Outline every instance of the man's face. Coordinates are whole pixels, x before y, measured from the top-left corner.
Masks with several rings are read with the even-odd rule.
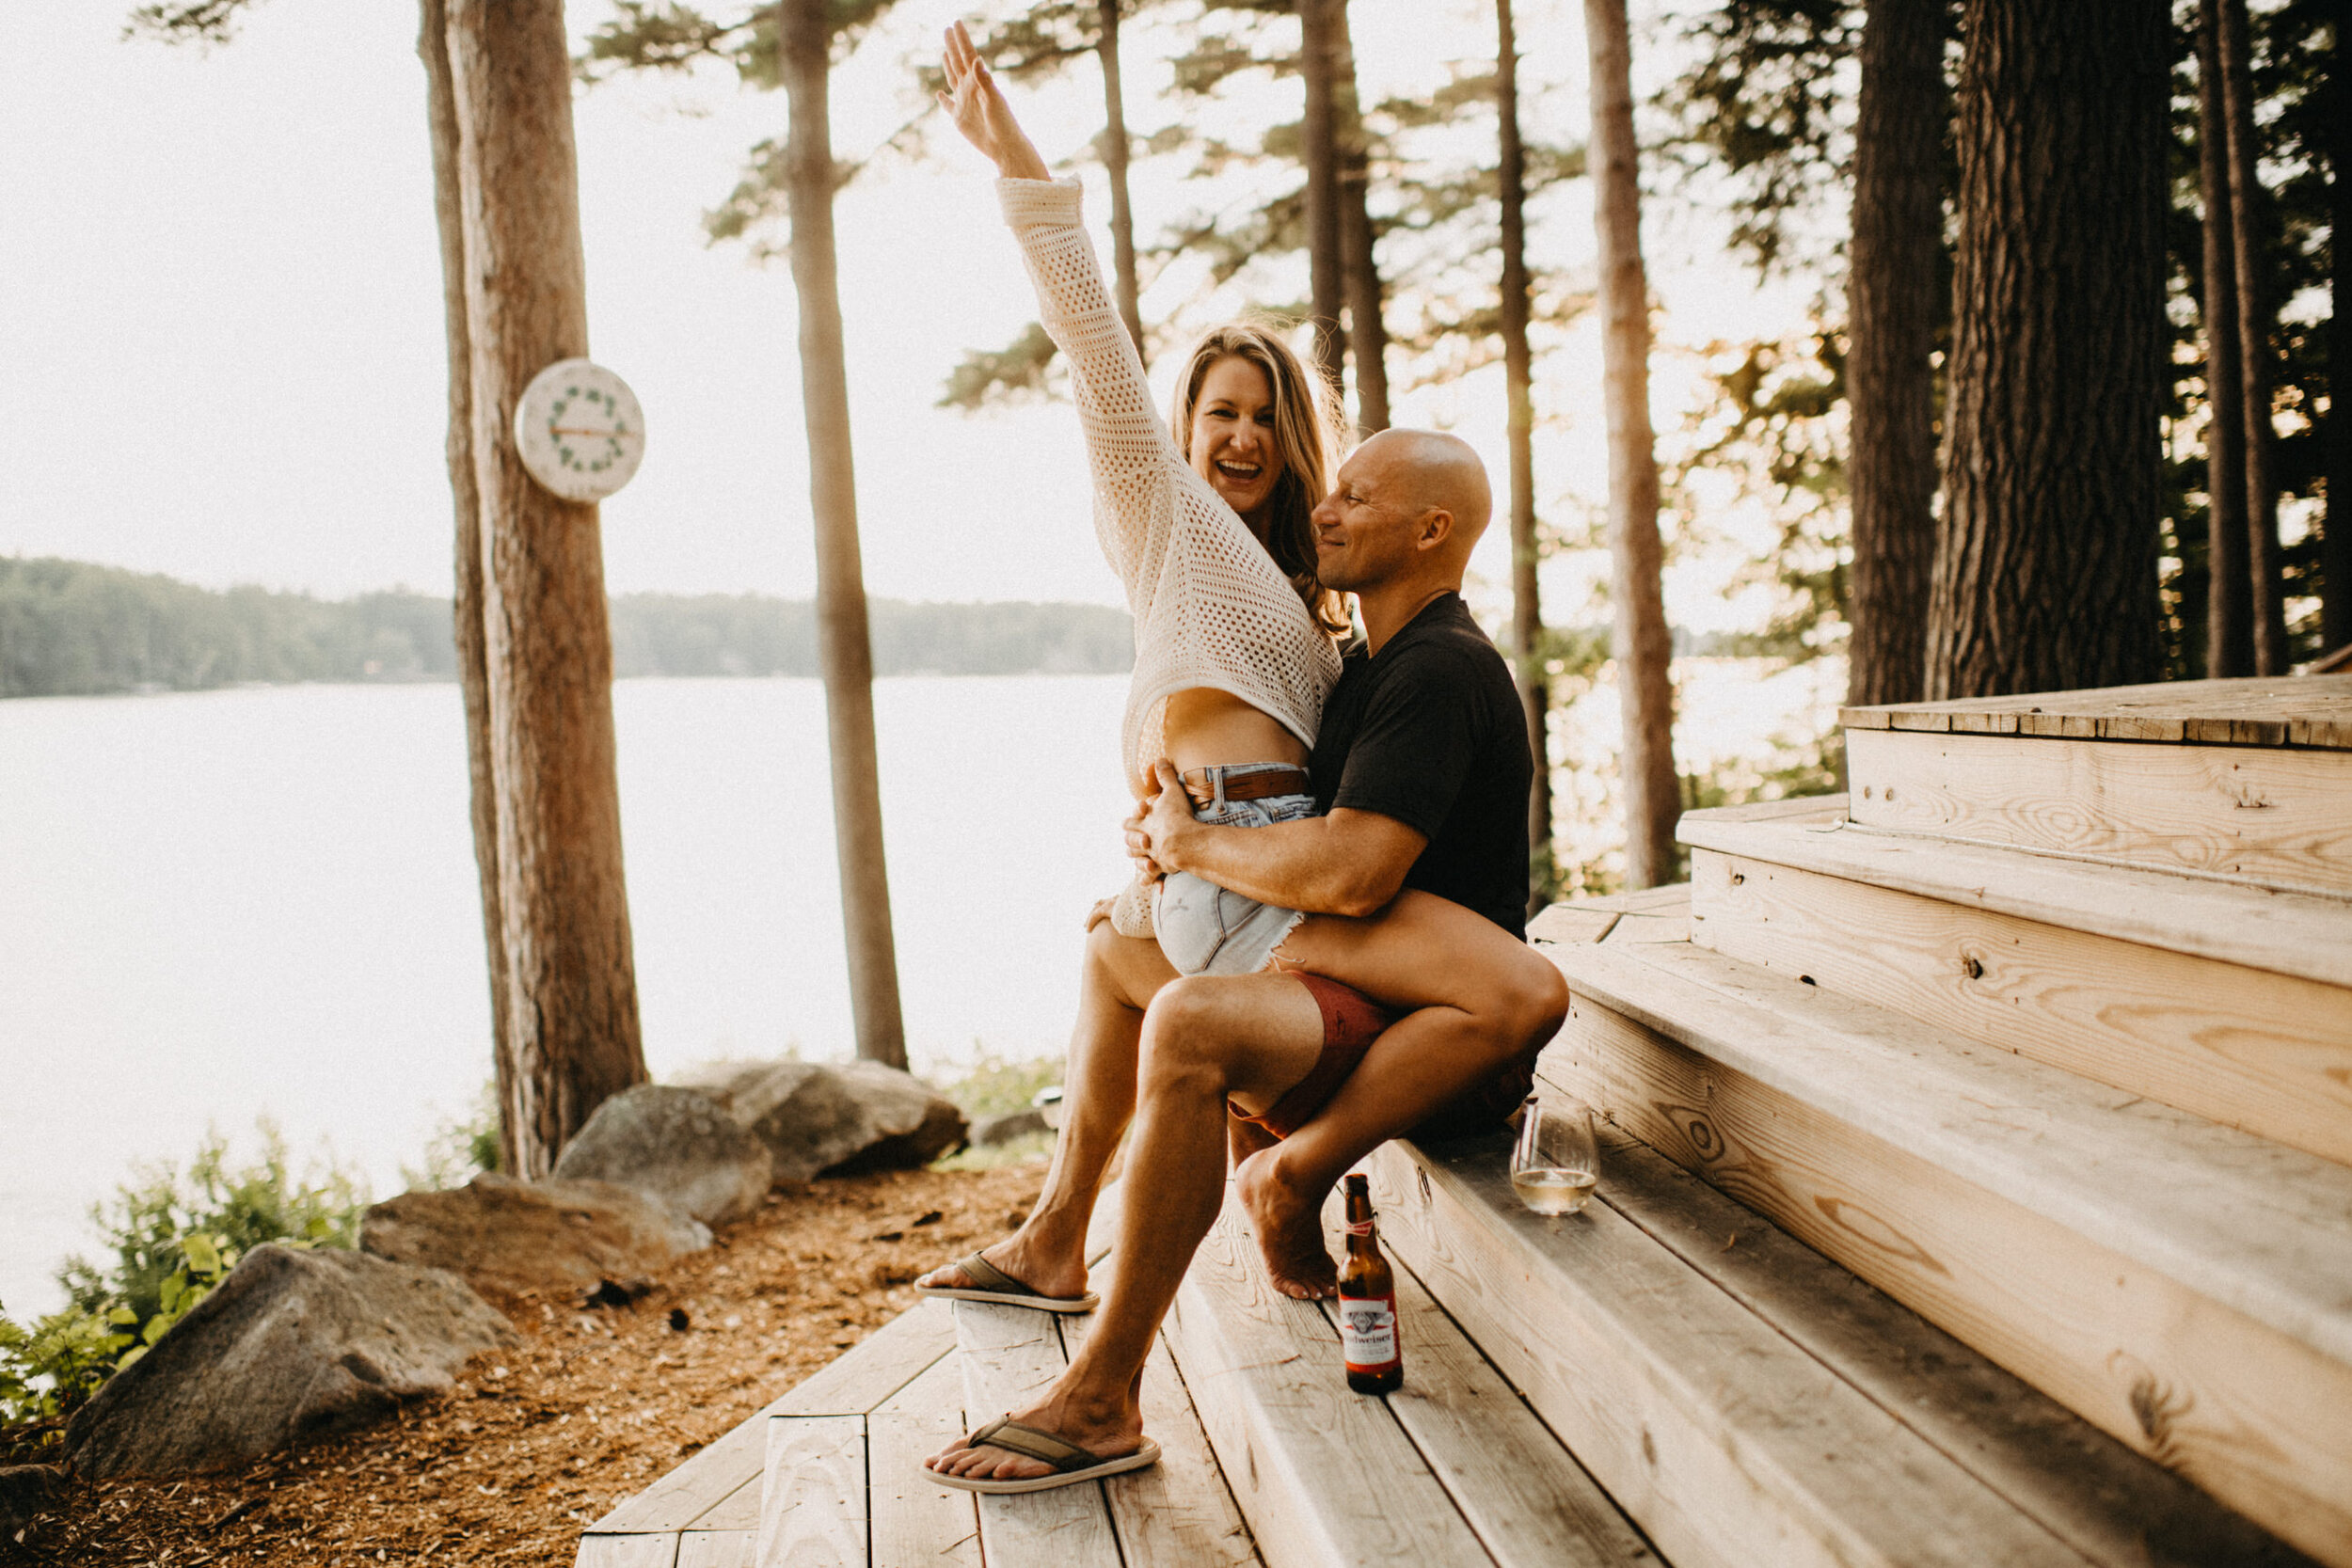
[[[1408,498],[1397,460],[1386,459],[1368,443],[1341,467],[1333,491],[1317,505],[1311,515],[1316,540],[1318,575],[1325,587],[1340,592],[1359,592],[1378,587],[1412,560],[1418,516],[1405,502]]]

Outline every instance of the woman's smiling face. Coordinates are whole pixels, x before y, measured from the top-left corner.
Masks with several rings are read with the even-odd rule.
[[[1213,363],[1202,379],[1191,420],[1190,457],[1193,467],[1236,513],[1253,523],[1271,497],[1284,468],[1275,436],[1274,391],[1264,372],[1248,359],[1230,355]]]

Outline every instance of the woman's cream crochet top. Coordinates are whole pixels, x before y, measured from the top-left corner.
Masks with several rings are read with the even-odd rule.
[[[1138,788],[1163,752],[1165,700],[1179,690],[1208,687],[1230,692],[1272,717],[1308,746],[1313,743],[1323,705],[1342,668],[1334,641],[1316,625],[1290,582],[1235,512],[1187,465],[1154,409],[1141,362],[1104,286],[1093,246],[1081,226],[1078,182],[998,181],[1004,216],[1019,240],[1040,297],[1042,324],[1066,358],[1092,466],[1096,531],[1108,562],[1122,580],[1134,622],[1136,657],[1122,727],[1122,755]]]

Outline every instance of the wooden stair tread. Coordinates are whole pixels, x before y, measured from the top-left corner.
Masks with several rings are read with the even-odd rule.
[[[2056,736],[2085,738],[2352,749],[2352,674],[2179,682],[1892,705],[1840,708],[1840,722],[1848,727]]]
[[[1577,992],[1850,1125],[2089,1237],[2342,1363],[2352,1359],[2352,1169],[1948,1034],[1866,1004],[1686,944],[1616,948],[1604,944],[1548,949]]]
[[[1732,811],[1696,811],[1681,816],[1677,837],[1687,846],[1751,858],[2151,946],[2343,987],[2352,987],[2352,900],[2015,847],[1950,841],[1926,835],[1854,826],[1844,818],[1844,797],[1825,797],[1817,815],[1755,820]]]

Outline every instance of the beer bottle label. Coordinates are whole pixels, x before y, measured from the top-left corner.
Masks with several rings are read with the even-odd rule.
[[[1384,1370],[1399,1360],[1394,1296],[1391,1294],[1377,1297],[1341,1297],[1340,1303],[1343,1356],[1349,1371],[1373,1372]]]

